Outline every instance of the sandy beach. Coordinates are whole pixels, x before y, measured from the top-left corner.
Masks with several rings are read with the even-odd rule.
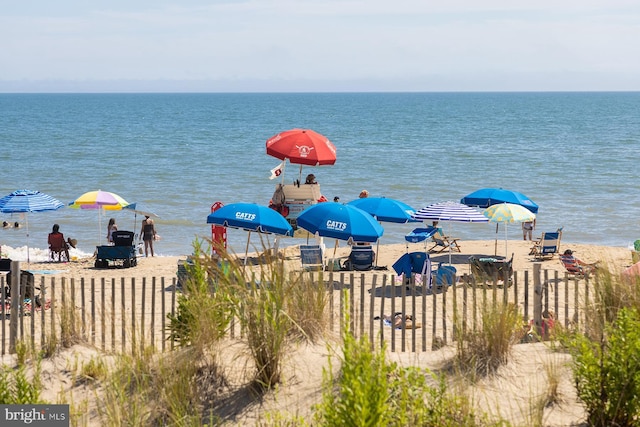
[[[549,364],[557,365],[562,373],[561,391],[563,398],[562,403],[547,409],[544,426],[579,425],[584,419],[584,409],[577,400],[568,363],[570,359],[568,355],[551,351],[545,343],[516,345],[509,363],[494,376],[483,380],[467,390],[479,407],[495,415],[499,414],[519,425],[527,425],[528,408],[534,397],[543,392],[545,386],[544,367]],[[281,410],[302,415],[309,414],[313,404],[318,401],[323,367],[327,366],[328,348],[324,345],[295,347],[285,364],[284,383],[260,404],[224,408],[228,425],[252,424],[263,419],[266,410]],[[67,263],[31,263],[27,268],[36,273],[36,284],[43,275],[47,282],[51,277],[89,280],[133,279],[139,284],[144,279],[150,282],[152,277],[164,278],[169,284],[176,276],[178,262],[187,257],[139,257],[137,266],[131,268],[95,269],[91,258]],[[57,401],[61,391],[73,395],[76,403],[85,397],[89,402],[94,401],[94,392],[87,387],[79,389],[72,384],[68,370],[62,368],[70,358],[87,360],[103,353],[92,345],[83,344],[64,351],[42,364],[46,377],[44,399],[51,401]],[[572,249],[577,257],[588,262],[598,261],[615,272],[620,272],[632,263],[631,253],[628,248],[578,244],[562,241],[561,250]],[[497,242],[492,241],[460,241],[461,252],[430,254],[434,264],[451,260],[459,274],[469,273],[468,258],[472,255],[494,256]],[[414,353],[408,352],[389,353],[389,358],[404,366],[413,365],[438,370],[455,352],[455,345],[450,343],[440,350]],[[376,274],[393,274],[392,263],[408,250],[412,252],[424,250],[424,244],[392,244],[379,246],[378,267],[386,266],[389,270],[365,272],[367,282]],[[222,355],[222,362],[230,378],[229,393],[245,382],[243,369],[239,368],[237,344],[229,343]],[[531,242],[511,239],[508,243],[508,254],[514,253],[514,268],[516,272],[532,271],[535,261],[529,254]],[[300,270],[301,264],[297,247],[289,247],[284,250],[287,270]],[[565,272],[556,255],[555,258],[541,262],[543,270]],[[346,256],[351,249],[344,243],[335,249],[335,257]],[[500,256],[505,254],[505,241],[498,238],[497,251]],[[2,363],[12,364],[15,356],[5,355]],[[326,248],[326,257],[334,258],[334,247]],[[89,425],[98,425],[95,415],[89,415]]]

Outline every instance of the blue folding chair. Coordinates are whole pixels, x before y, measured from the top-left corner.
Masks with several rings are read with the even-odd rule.
[[[321,245],[317,244],[318,245],[300,245],[300,254],[302,266],[305,271],[318,271],[323,269],[323,253]]]
[[[343,265],[343,270],[347,270],[366,271],[374,269],[375,253],[371,245],[357,245],[352,247],[350,255]]]
[[[534,256],[535,259],[540,260],[547,258],[552,258],[555,254],[559,254],[560,248],[560,244],[562,233],[562,228],[560,228],[555,232],[543,232],[539,241],[537,241],[531,249],[530,254]]]
[[[416,274],[421,274],[423,284],[426,277],[426,284],[427,288],[431,288],[432,283],[431,272],[431,261],[428,253],[424,252],[410,252],[402,255],[392,266],[398,275],[404,275],[404,284],[410,284]]]

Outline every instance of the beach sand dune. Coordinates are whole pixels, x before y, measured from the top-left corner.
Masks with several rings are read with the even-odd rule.
[[[560,391],[563,398],[562,403],[546,410],[544,426],[576,425],[584,421],[585,413],[575,394],[569,363],[569,356],[553,351],[544,343],[516,345],[508,363],[495,376],[484,379],[465,390],[481,409],[505,417],[517,425],[526,425],[531,418],[531,405],[546,389],[545,367],[554,366],[561,378]],[[229,421],[227,425],[247,425],[263,419],[266,411],[279,410],[304,416],[310,414],[312,405],[319,401],[322,372],[328,365],[327,357],[335,348],[335,343],[315,345],[300,345],[292,349],[285,362],[284,382],[277,392],[270,394],[258,405],[226,406],[223,411]],[[35,272],[37,281],[44,277],[92,280],[134,280],[140,284],[144,278],[149,284],[152,277],[163,278],[169,284],[176,278],[178,262],[186,257],[142,257],[134,268],[95,269],[92,258],[66,263],[32,263],[21,267]],[[73,395],[76,403],[86,399],[95,405],[95,393],[88,388],[81,390],[74,388],[67,368],[69,360],[87,361],[94,357],[104,357],[104,353],[91,346],[77,345],[44,362],[42,375],[46,376],[44,398],[50,401],[57,401],[61,390]],[[562,242],[561,251],[570,247],[579,258],[589,262],[599,261],[615,272],[620,272],[632,263],[631,254],[627,248],[577,244]],[[468,258],[472,255],[494,256],[496,248],[496,241],[460,241],[462,252],[431,254],[434,263],[451,261],[461,275],[469,272]],[[452,357],[456,348],[451,343],[437,351],[389,353],[389,358],[404,366],[418,366],[438,370]],[[237,344],[229,344],[220,355],[222,364],[227,366],[230,383],[228,390],[230,396],[246,383],[246,363],[241,360],[242,353]],[[364,272],[367,287],[375,274],[395,275],[390,265],[406,251],[424,251],[424,244],[407,245],[401,244],[380,245],[377,266],[387,266],[387,271]],[[520,274],[532,270],[536,262],[529,254],[531,242],[513,240],[508,242],[508,254],[514,253],[514,269]],[[292,271],[301,269],[298,247],[289,247],[283,250],[287,268]],[[565,273],[557,257],[540,262],[542,269]],[[327,257],[345,257],[351,249],[343,243],[338,249],[327,248]],[[16,360],[14,355],[4,355],[3,363],[12,364]],[[505,252],[503,240],[497,240],[498,254]],[[94,416],[88,425],[100,425]]]

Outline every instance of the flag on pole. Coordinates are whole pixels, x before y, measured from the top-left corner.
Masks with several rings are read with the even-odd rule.
[[[281,163],[271,170],[271,174],[269,179],[274,179],[278,177],[282,174],[284,167],[285,161],[282,161]]]

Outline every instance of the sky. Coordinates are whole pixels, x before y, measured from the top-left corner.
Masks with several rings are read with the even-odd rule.
[[[534,2],[513,0],[220,0],[121,0],[99,1],[73,0],[0,0],[0,92],[325,92],[400,91],[640,91],[640,0],[539,0]]]

